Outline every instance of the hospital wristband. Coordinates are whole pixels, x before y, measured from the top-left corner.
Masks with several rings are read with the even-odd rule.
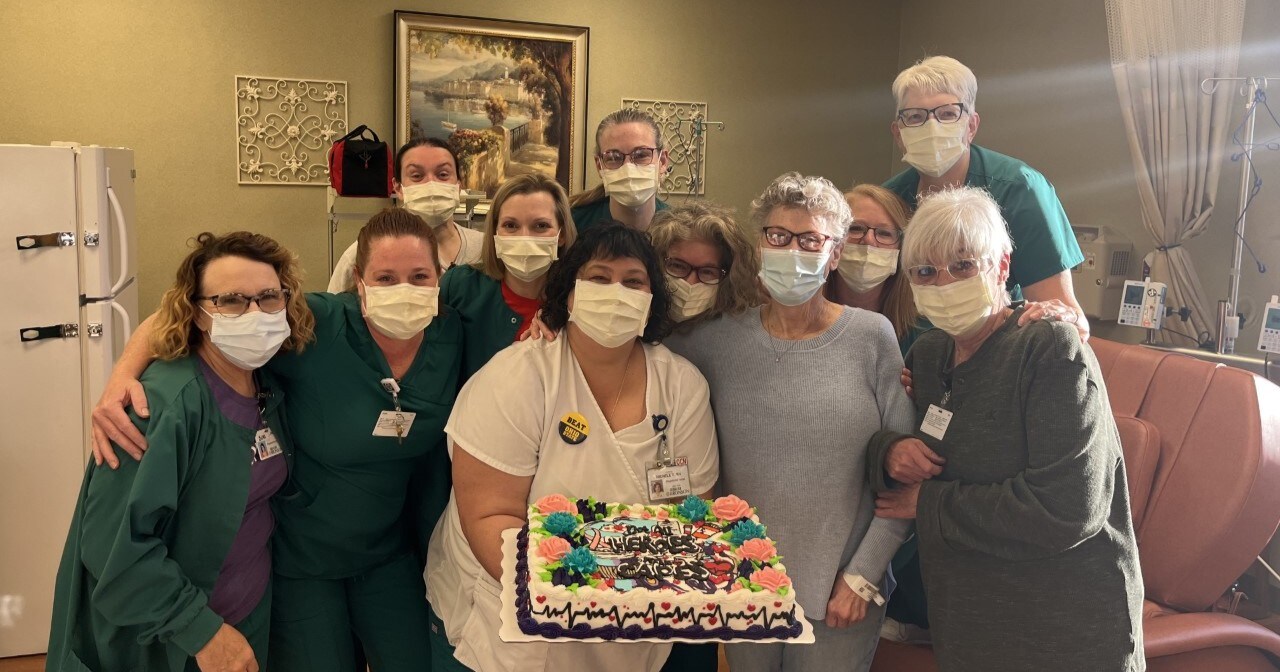
[[[842,573],[842,578],[849,587],[853,591],[866,602],[873,603],[878,606],[885,606],[885,600],[876,586],[860,575],[856,575],[847,573]]]

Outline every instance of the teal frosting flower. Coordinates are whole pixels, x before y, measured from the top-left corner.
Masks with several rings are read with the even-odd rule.
[[[591,551],[585,547],[577,547],[562,557],[561,562],[563,567],[584,576],[592,573],[596,571],[598,567],[597,560]]]
[[[684,519],[691,522],[701,520],[703,520],[709,511],[708,505],[706,501],[693,495],[688,495],[677,508],[677,514]]]
[[[762,539],[766,538],[766,531],[764,526],[749,519],[743,519],[733,526],[730,536],[733,544],[740,545],[751,539]]]
[[[543,528],[549,533],[554,536],[568,535],[574,531],[578,525],[577,517],[565,512],[558,512],[548,515],[543,522]]]

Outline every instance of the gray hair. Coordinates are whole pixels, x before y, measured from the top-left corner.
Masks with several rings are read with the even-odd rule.
[[[963,186],[943,190],[928,196],[921,202],[905,232],[901,255],[903,268],[926,264],[940,266],[962,258],[989,259],[998,263],[1003,256],[1012,253],[1012,242],[1004,219],[996,202],[984,189]],[[1001,292],[1007,306],[1008,294]]]
[[[657,121],[647,112],[635,108],[627,107],[614,111],[602,119],[599,125],[595,136],[596,144],[596,155],[600,154],[600,141],[605,130],[612,126],[628,123],[639,123],[649,126],[655,134],[655,146],[660,149],[663,147],[663,136],[661,128]]]
[[[969,68],[955,59],[947,56],[933,56],[921,60],[899,73],[891,86],[898,110],[903,108],[905,97],[910,90],[925,94],[951,94],[960,99],[970,113],[976,110],[977,81],[975,76]]]
[[[788,172],[776,178],[752,204],[752,221],[761,228],[773,210],[780,207],[792,207],[804,209],[812,217],[820,232],[829,236],[838,243],[846,237],[852,218],[851,210],[841,191],[825,178],[818,176],[803,176],[796,172]]]

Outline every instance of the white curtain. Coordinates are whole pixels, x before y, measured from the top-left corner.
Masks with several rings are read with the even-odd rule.
[[[1150,278],[1168,285],[1167,306],[1191,309],[1190,322],[1166,321],[1173,329],[1197,336],[1206,331],[1212,334],[1215,315],[1210,313],[1190,255],[1182,243],[1203,233],[1213,213],[1223,161],[1226,134],[1234,122],[1229,116],[1237,87],[1225,84],[1212,94],[1203,93],[1199,84],[1207,77],[1236,77],[1246,0],[1106,0],[1111,59],[1138,187],[1143,223],[1157,245]],[[1161,331],[1160,339],[1190,346],[1186,340]]]

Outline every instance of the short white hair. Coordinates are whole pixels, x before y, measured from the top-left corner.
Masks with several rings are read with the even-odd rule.
[[[962,258],[989,259],[998,264],[1002,257],[1012,253],[1012,243],[1006,223],[996,202],[984,189],[964,186],[942,190],[923,199],[906,229],[901,254],[904,269],[926,264],[940,266]],[[1008,304],[1008,293],[1002,293]]]
[[[911,91],[928,95],[941,94],[950,94],[956,96],[965,106],[967,111],[972,112],[976,110],[977,81],[975,76],[969,68],[957,60],[947,56],[933,56],[918,61],[898,74],[893,83],[892,90],[898,110],[903,109],[905,96]]]
[[[844,240],[852,220],[851,210],[843,194],[831,181],[819,176],[803,176],[797,172],[788,172],[776,178],[752,204],[752,218],[757,226],[763,227],[774,208],[789,207],[804,209],[814,221],[821,233],[829,236],[838,243]]]

